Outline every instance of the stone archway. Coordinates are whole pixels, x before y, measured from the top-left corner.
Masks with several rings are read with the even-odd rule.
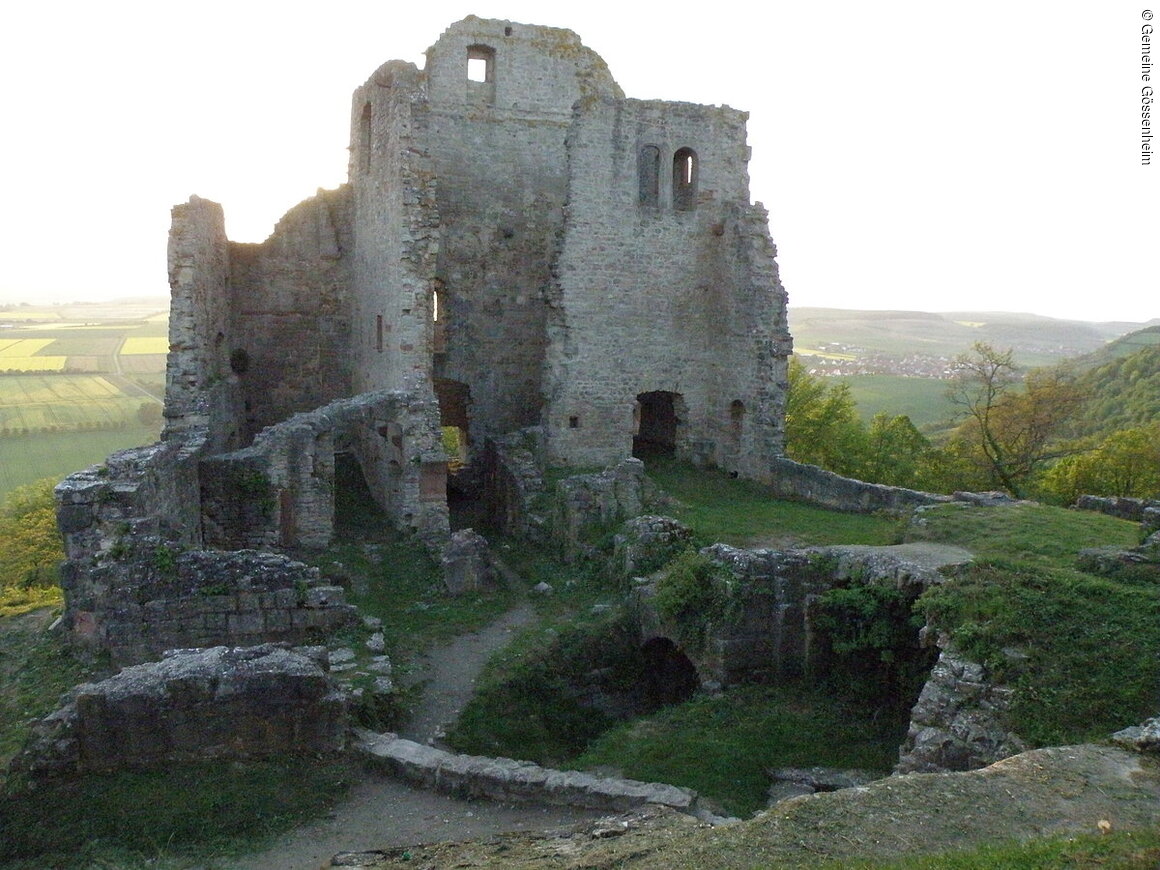
[[[641,650],[643,660],[644,694],[646,704],[651,711],[672,704],[681,703],[691,698],[700,686],[700,679],[695,666],[673,641],[666,637],[653,637],[644,643]]]

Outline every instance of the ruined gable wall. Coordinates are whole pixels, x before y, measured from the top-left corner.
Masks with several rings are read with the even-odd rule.
[[[368,82],[355,92],[352,104],[352,128],[350,178],[354,194],[354,238],[352,318],[350,352],[353,359],[353,385],[355,393],[385,389],[430,389],[432,327],[431,300],[436,256],[440,242],[439,215],[434,196],[435,175],[426,151],[426,113],[420,72],[411,64],[394,60],[377,70]]]
[[[603,62],[570,31],[471,18],[450,27],[428,54],[427,72],[431,122],[428,144],[438,178],[438,196],[443,238],[438,264],[442,308],[440,322],[441,342],[434,375],[467,385],[470,390],[470,433],[474,446],[485,438],[539,423],[542,400],[542,374],[546,342],[546,292],[558,246],[567,188],[566,136],[574,102],[597,94],[612,95],[620,93]],[[473,53],[487,55],[490,82],[475,82],[468,79],[468,56]]]
[[[784,377],[785,332],[784,293],[777,282],[771,242],[749,203],[744,114],[731,109],[679,103],[606,100],[580,105],[567,143],[571,185],[551,328],[547,421],[552,459],[573,464],[606,464],[624,457],[631,449],[634,403],[639,392],[662,391],[680,394],[677,452],[737,466],[741,448],[775,451],[779,446],[775,404],[768,391]],[[695,197],[681,204],[673,177],[674,160],[681,148],[695,151]],[[655,199],[642,202],[640,152],[645,145],[657,148]],[[743,442],[726,450],[733,401],[744,403]]]
[[[258,431],[297,412],[313,409],[352,392],[349,354],[351,262],[347,254],[351,247],[351,194],[348,186],[334,191],[325,191],[293,208],[279,222],[271,236],[260,245],[230,243],[230,287],[233,339],[229,354],[231,373],[238,379],[245,407],[245,441],[250,440]]]
[[[167,362],[164,438],[187,437],[194,432],[203,433],[206,449],[221,449],[238,444],[242,400],[236,379],[230,370],[229,356],[234,328],[230,315],[229,292],[230,261],[222,208],[219,204],[194,196],[186,203],[173,207],[168,249],[169,277],[171,293],[169,328],[170,351]]]

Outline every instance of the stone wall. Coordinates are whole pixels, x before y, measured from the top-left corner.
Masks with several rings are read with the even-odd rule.
[[[897,773],[959,771],[977,769],[1028,749],[1027,743],[1004,727],[1003,716],[1013,699],[1013,690],[995,682],[982,665],[964,658],[944,639],[939,657],[911,712],[911,720],[896,769]]]
[[[229,244],[231,321],[228,376],[236,378],[244,404],[243,443],[248,443],[257,432],[298,412],[314,409],[351,393],[350,320],[350,259],[343,254],[351,247],[351,191],[348,185],[333,191],[319,191],[318,195],[296,206],[279,221],[268,241],[261,244]]]
[[[139,535],[123,538],[90,565],[67,562],[61,574],[66,603],[65,623],[77,640],[104,650],[115,664],[131,664],[156,659],[169,649],[218,645],[253,645],[270,641],[313,642],[355,619],[355,609],[345,604],[343,589],[325,584],[316,569],[279,555],[246,550],[231,552],[192,550],[184,552],[156,538]]]
[[[941,581],[940,566],[968,561],[971,554],[955,548],[919,554],[910,546],[837,546],[784,551],[765,549],[745,550],[718,543],[700,551],[722,572],[720,613],[707,617],[704,625],[690,635],[689,627],[670,623],[655,605],[656,585],[663,572],[637,581],[635,599],[642,642],[658,637],[671,638],[696,668],[702,683],[718,686],[796,678],[815,679],[823,675],[830,658],[829,640],[813,625],[813,607],[819,596],[838,585],[853,583],[890,585],[916,598],[926,586]],[[626,544],[634,536],[639,538],[642,525],[660,527],[674,542],[680,540],[680,525],[664,518],[640,518],[625,526],[622,535]],[[622,549],[615,556],[614,570],[622,571],[626,555]]]
[[[34,726],[32,739],[13,765],[39,775],[161,767],[170,763],[211,758],[240,760],[334,753],[346,748],[348,723],[345,697],[328,678],[325,648],[294,650],[268,645],[243,649],[221,648],[176,651],[161,661],[129,667],[103,682],[83,684],[72,691],[67,704]]]
[[[954,501],[954,497],[871,483],[844,477],[816,466],[803,464],[783,457],[772,461],[771,490],[775,497],[799,500],[841,511],[867,513],[881,511],[903,514],[921,505],[948,503]]]
[[[168,249],[168,264],[171,295],[165,405],[165,435],[166,439],[195,435],[214,451],[238,445],[242,438],[242,398],[238,382],[229,364],[235,330],[230,311],[230,263],[222,209],[218,204],[194,196],[186,203],[173,207]]]
[[[483,457],[484,473],[484,490],[491,523],[506,534],[542,542],[548,538],[544,472],[546,465],[544,431],[537,427],[531,427],[497,438],[487,440]]]
[[[1075,506],[1080,509],[1100,512],[1113,516],[1143,524],[1147,533],[1160,530],[1160,501],[1154,500],[1117,497],[1101,497],[1085,495],[1079,497]]]
[[[374,497],[397,527],[417,534],[435,550],[445,543],[449,530],[445,497],[446,455],[439,440],[438,409],[435,402],[394,392],[378,392],[336,401],[315,411],[298,414],[261,432],[248,448],[202,459],[200,473],[206,544],[223,548],[325,547],[332,539],[334,518],[334,455],[339,450],[356,455]]]
[[[568,135],[569,187],[564,233],[551,303],[546,388],[550,461],[578,465],[608,465],[627,455],[655,412],[637,397],[655,393],[665,404],[663,414],[675,418],[661,444],[685,458],[710,462],[766,479],[768,463],[782,451],[782,410],[779,397],[786,381],[785,360],[791,346],[785,322],[785,292],[778,280],[773,248],[761,208],[749,205],[745,114],[729,108],[665,102],[595,98],[579,103]],[[677,183],[682,154],[690,160],[690,183]],[[647,194],[642,161],[651,154]]]
[[[531,762],[500,758],[459,755],[398,738],[390,734],[377,734],[363,731],[358,734],[356,746],[373,764],[395,776],[424,787],[461,797],[575,806],[620,812],[647,804],[658,804],[689,812],[696,808],[697,792],[682,787],[595,775],[578,771],[564,771],[544,768]]]

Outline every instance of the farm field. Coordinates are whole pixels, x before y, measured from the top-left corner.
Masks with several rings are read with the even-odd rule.
[[[832,379],[848,385],[862,419],[868,423],[877,413],[883,412],[891,416],[906,415],[916,427],[937,425],[951,417],[955,409],[946,397],[949,381],[928,378],[908,377],[893,375],[854,375]]]
[[[0,502],[16,487],[49,477],[59,479],[71,473],[101,462],[112,452],[129,447],[153,443],[158,437],[160,425],[149,427],[138,425],[112,431],[70,432],[0,437]]]
[[[159,434],[166,354],[168,349],[167,299],[154,299],[44,307],[25,305],[0,309],[0,497],[17,486],[46,477],[60,477],[104,459],[113,450],[154,442]]]

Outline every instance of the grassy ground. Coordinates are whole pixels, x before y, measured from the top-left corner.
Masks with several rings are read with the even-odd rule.
[[[1081,548],[1110,545],[1130,548],[1140,540],[1138,525],[1099,514],[1038,505],[1020,505],[995,509],[947,506],[925,511],[909,528],[907,539],[944,541],[965,546],[980,558],[943,585],[929,590],[917,605],[935,625],[949,631],[962,650],[1017,690],[1010,716],[1013,729],[1037,746],[1107,737],[1109,733],[1155,715],[1160,679],[1160,590],[1154,584],[1134,585],[1092,576],[1075,569],[1075,555]]]
[[[684,464],[658,458],[648,462],[648,476],[677,502],[662,509],[693,528],[699,539],[707,542],[722,542],[738,546],[802,546],[840,543],[884,545],[896,542],[901,528],[895,518],[873,515],[839,513],[799,503],[771,499],[765,488],[752,482],[730,478],[726,473],[715,471],[696,471]]]
[[[687,786],[719,805],[728,814],[745,817],[766,806],[770,779],[768,771],[773,768],[822,766],[865,769],[885,775],[897,760],[897,747],[904,735],[904,723],[872,720],[866,711],[820,692],[796,687],[754,687],[741,688],[715,697],[705,696],[616,727],[604,734],[570,765],[580,769],[613,767],[629,778]]]
[[[42,784],[32,791],[0,795],[0,823],[6,835],[0,839],[0,860],[5,868],[117,868],[121,870],[140,868],[229,868],[230,856],[252,850],[264,840],[318,815],[340,798],[359,775],[349,760],[302,758],[262,762],[177,764],[160,771],[116,773]]]

